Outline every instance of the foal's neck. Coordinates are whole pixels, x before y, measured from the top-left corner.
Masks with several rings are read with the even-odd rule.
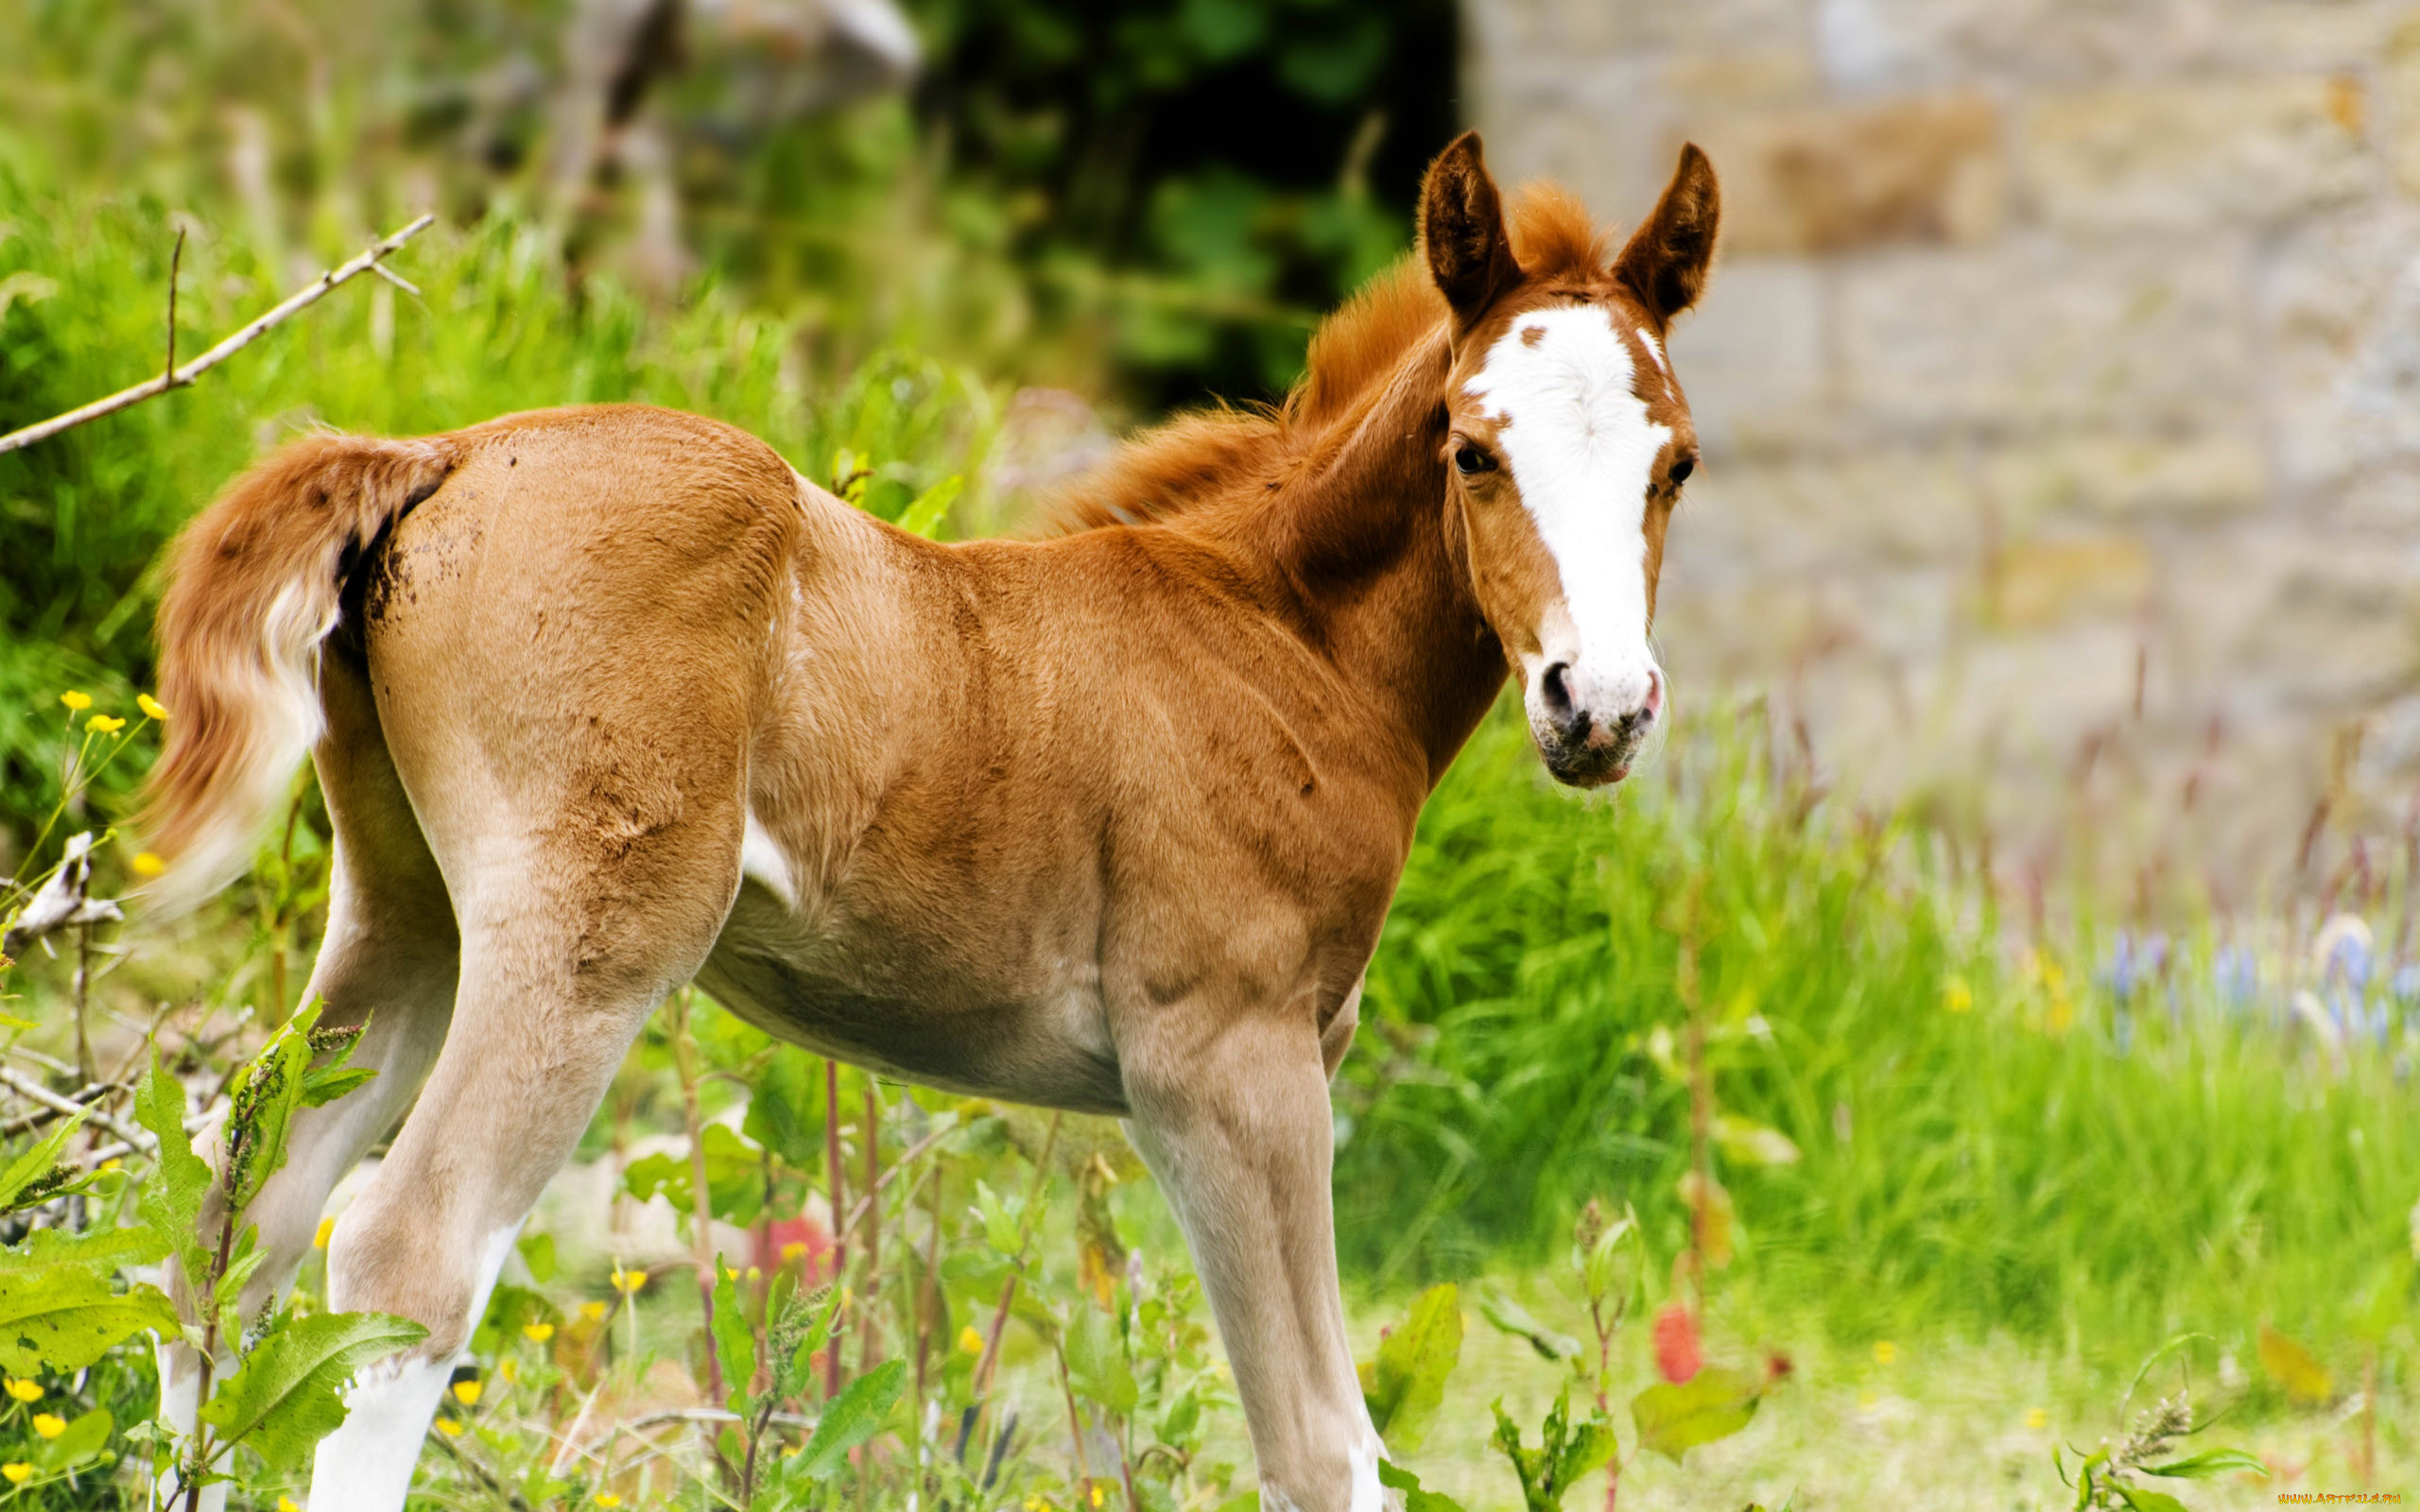
[[[1238,543],[1268,558],[1288,592],[1301,631],[1356,689],[1378,703],[1417,744],[1426,762],[1426,784],[1432,789],[1502,688],[1506,661],[1472,593],[1459,516],[1446,500],[1443,388],[1451,367],[1450,350],[1442,329],[1406,356],[1387,381],[1335,423],[1332,439],[1250,518]]]

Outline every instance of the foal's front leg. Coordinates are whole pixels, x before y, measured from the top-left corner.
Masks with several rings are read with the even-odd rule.
[[[1215,1023],[1179,1005],[1136,1044],[1121,1040],[1121,1059],[1132,1113],[1128,1130],[1178,1213],[1206,1288],[1243,1403],[1258,1465],[1264,1505],[1273,1512],[1377,1512],[1384,1503],[1376,1470],[1382,1451],[1362,1400],[1345,1332],[1335,1253],[1331,1197],[1332,1125],[1319,1034],[1307,1021],[1269,1016]]]

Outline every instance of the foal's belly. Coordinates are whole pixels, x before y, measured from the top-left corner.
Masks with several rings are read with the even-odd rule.
[[[936,944],[918,974],[930,988],[871,987],[868,972],[856,969],[849,940],[817,936],[778,899],[752,884],[745,886],[697,982],[727,1008],[777,1038],[897,1078],[949,1091],[1077,1111],[1123,1116],[1128,1110],[1114,1046],[1106,1034],[1097,970],[1085,962],[1041,970],[1026,984],[989,982],[952,970],[945,945]]]

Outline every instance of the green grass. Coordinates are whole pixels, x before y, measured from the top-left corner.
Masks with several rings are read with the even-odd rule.
[[[2420,1185],[2420,1122],[2411,1117],[2411,1039],[2334,1057],[2281,1021],[2290,988],[2311,975],[2293,955],[2273,956],[2253,1000],[2236,1005],[2213,980],[2206,923],[2123,1005],[2087,966],[2107,924],[2087,915],[2039,954],[2008,941],[1972,881],[1933,863],[1927,833],[1903,822],[1815,803],[1766,762],[1760,727],[1701,714],[1665,760],[1611,798],[1578,799],[1547,784],[1513,718],[1492,721],[1434,799],[1370,976],[1367,1039],[1346,1073],[1352,1132],[1340,1157],[1339,1197],[1353,1268],[1386,1280],[1467,1273],[1506,1255],[1550,1257],[1587,1197],[1636,1203],[1668,1257],[1683,1243],[1687,1089],[1658,1067],[1653,1037],[1683,1025],[1675,982],[1684,929],[1697,937],[1720,1108],[1782,1131],[1801,1154],[1793,1163],[1717,1162],[1737,1201],[1741,1235],[1730,1305],[1779,1317],[1813,1315],[1835,1337],[2004,1332],[2080,1350],[2114,1370],[2173,1331],[2205,1329],[2245,1349],[2256,1319],[2326,1339],[2390,1333],[2405,1325]]]

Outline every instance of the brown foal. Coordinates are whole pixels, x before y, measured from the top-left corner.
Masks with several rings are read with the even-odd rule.
[[[931,544],[845,506],[743,432],[675,412],[627,406],[537,411],[417,441],[323,437],[298,441],[238,483],[182,537],[161,618],[164,695],[178,715],[153,782],[149,833],[187,900],[227,880],[307,747],[337,833],[330,926],[310,986],[335,1022],[370,1022],[357,1060],[382,1072],[363,1091],[306,1114],[255,1212],[269,1251],[248,1311],[294,1270],[332,1185],[409,1108],[391,1152],[334,1228],[328,1302],[417,1318],[429,1338],[354,1382],[350,1419],[319,1452],[312,1507],[399,1508],[431,1413],[525,1214],[569,1152],[648,1013],[688,980],[773,1034],[903,1079],[1124,1119],[1184,1227],[1234,1367],[1270,1508],[1375,1509],[1379,1454],[1348,1350],[1333,1249],[1327,1081],[1353,1038],[1361,979],[1426,798],[1512,673],[1549,770],[1579,785],[1618,781],[1664,706],[1647,637],[1667,521],[1696,450],[1662,336],[1703,286],[1717,228],[1716,180],[1692,146],[1651,215],[1616,256],[1574,201],[1533,192],[1506,215],[1471,135],[1431,167],[1421,204],[1423,251],[1325,324],[1282,408],[1184,419],[1131,445],[1073,500],[1073,530],[1053,540]],[[189,1415],[197,1362],[179,1345],[163,1363],[168,1411]]]

